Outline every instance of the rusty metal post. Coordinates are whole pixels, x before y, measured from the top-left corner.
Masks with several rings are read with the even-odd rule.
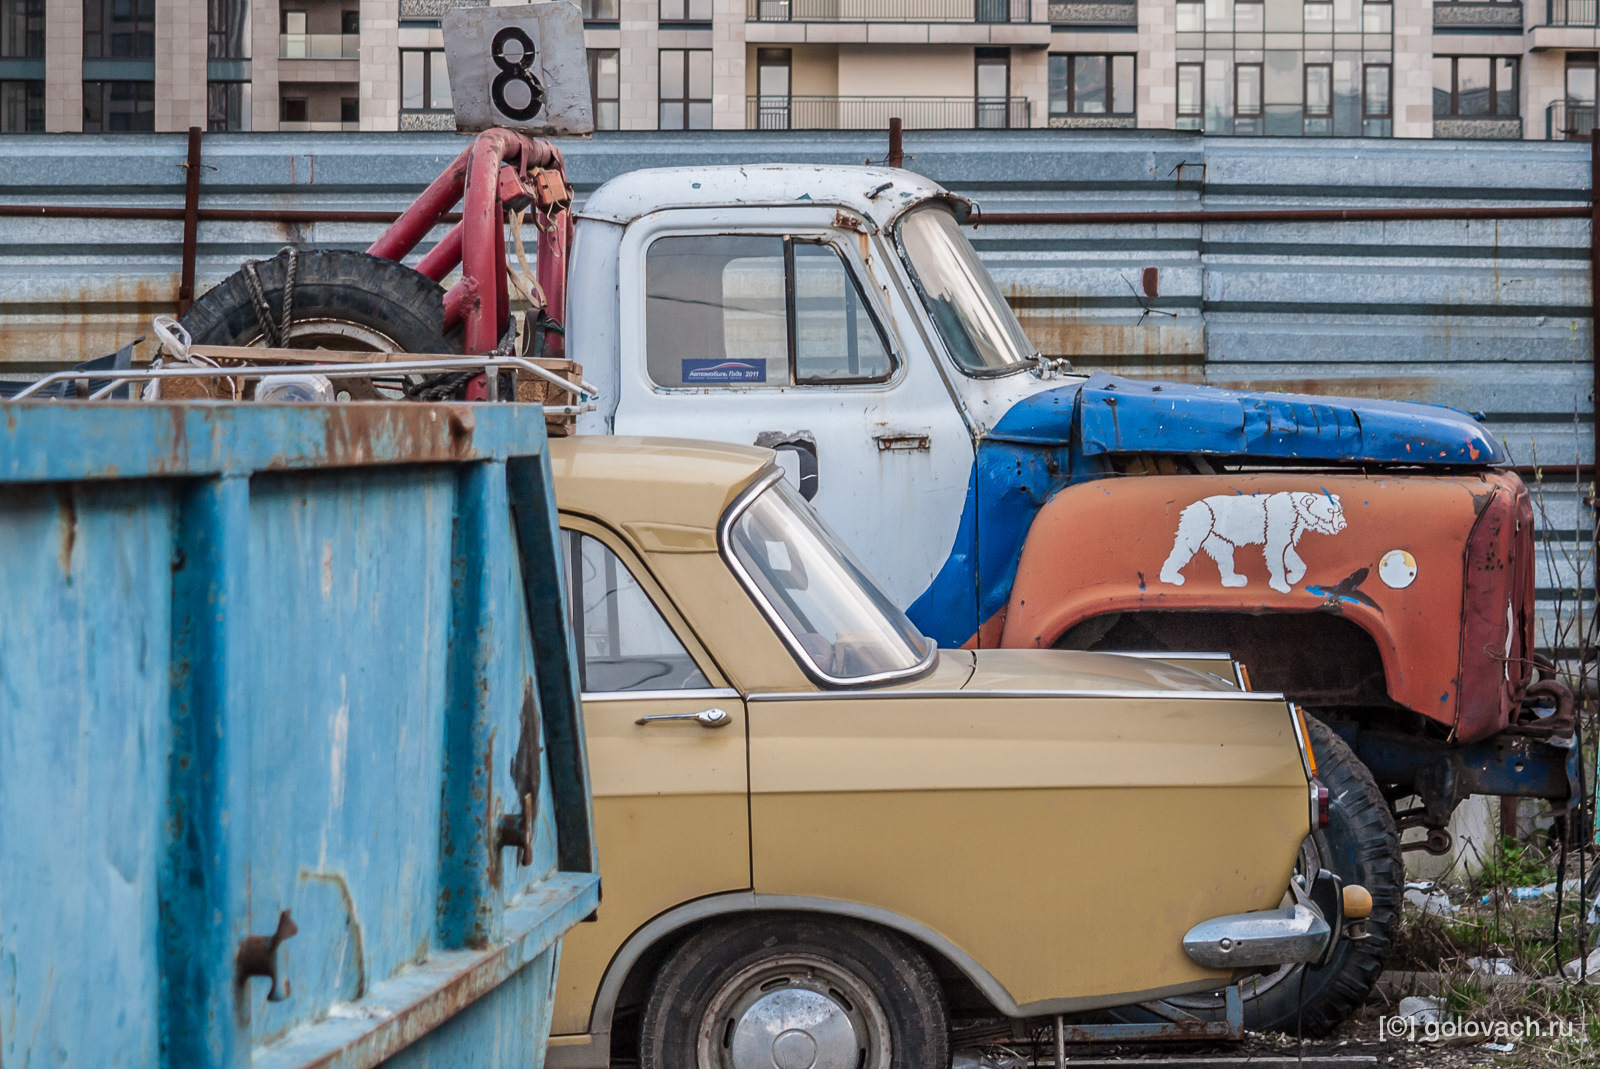
[[[890,117],[888,135],[889,141],[888,153],[886,161],[888,167],[900,169],[903,165],[903,148],[902,135],[903,125],[901,117]]]
[[[186,164],[181,271],[178,299],[179,316],[186,314],[194,300],[197,247],[197,232],[199,216],[199,190],[202,128],[192,125],[188,132],[188,151]]]

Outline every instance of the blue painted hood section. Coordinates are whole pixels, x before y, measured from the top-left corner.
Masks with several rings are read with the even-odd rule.
[[[1082,451],[1086,456],[1116,452],[1189,453],[1321,461],[1356,461],[1413,465],[1484,465],[1504,462],[1507,458],[1487,431],[1468,415],[1441,405],[1226,390],[1215,387],[1133,380],[1099,372],[1073,391],[1078,408]],[[1042,420],[1040,429],[1060,430],[1059,417]],[[1020,411],[1018,405],[1001,420],[997,433]],[[1044,416],[1047,408],[1026,406]]]

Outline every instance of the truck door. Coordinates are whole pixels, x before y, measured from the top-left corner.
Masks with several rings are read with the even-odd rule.
[[[696,897],[749,887],[749,857],[745,707],[737,692],[724,687],[715,667],[642,566],[604,527],[563,515],[564,556],[577,646],[586,738],[592,782],[595,834],[604,880],[604,900],[595,923],[577,925],[564,940],[552,1032],[557,1035],[586,1034],[595,994],[614,953],[637,927],[664,910]]]
[[[953,549],[973,461],[972,437],[887,271],[876,263],[880,237],[832,227],[835,209],[765,209],[746,211],[683,210],[650,216],[630,227],[621,248],[621,374],[615,433],[694,437],[773,447],[798,487],[903,608],[922,595]]]

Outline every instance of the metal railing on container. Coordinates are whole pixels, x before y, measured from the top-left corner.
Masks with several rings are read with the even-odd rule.
[[[1031,0],[747,0],[747,22],[889,22],[912,23],[1023,23],[1031,21]]]
[[[902,118],[904,129],[1024,129],[1030,125],[1031,103],[1027,97],[888,97],[766,96],[754,95],[747,97],[747,127],[755,130],[857,130],[885,128],[892,117]]]

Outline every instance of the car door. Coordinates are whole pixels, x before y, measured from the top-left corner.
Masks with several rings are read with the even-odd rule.
[[[614,430],[620,434],[691,436],[777,448],[789,476],[846,543],[854,548],[900,606],[908,606],[926,591],[954,546],[974,457],[971,437],[940,371],[913,322],[889,270],[873,261],[882,247],[878,236],[835,228],[835,208],[663,212],[630,226],[621,250],[622,374]]]
[[[636,928],[655,915],[694,897],[750,887],[745,711],[737,692],[726,688],[716,668],[644,567],[612,531],[580,518],[563,516],[564,553],[577,650],[604,900],[596,922],[577,926],[565,938],[553,1026],[555,1035],[586,1033],[595,992],[616,949]]]

